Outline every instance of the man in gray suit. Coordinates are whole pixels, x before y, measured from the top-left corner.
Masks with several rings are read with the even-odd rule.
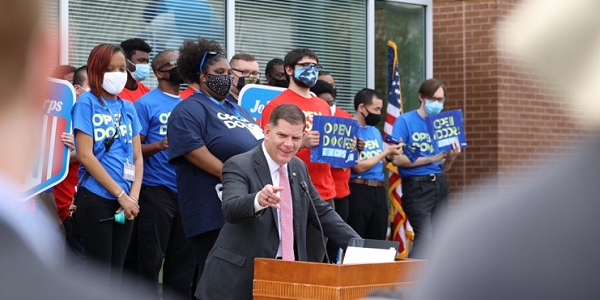
[[[222,208],[226,221],[213,248],[208,256],[205,269],[195,296],[203,300],[216,299],[252,299],[252,285],[254,265],[254,259],[258,257],[303,261],[307,260],[306,228],[309,222],[319,229],[319,219],[325,235],[337,246],[345,248],[349,239],[361,237],[346,224],[332,208],[322,200],[310,180],[306,165],[299,159],[295,157],[305,132],[305,115],[296,105],[284,104],[274,109],[266,126],[264,143],[252,150],[229,159],[223,167],[223,199]],[[286,201],[289,197],[293,221],[286,218]],[[293,224],[293,238],[289,240],[292,229]]]

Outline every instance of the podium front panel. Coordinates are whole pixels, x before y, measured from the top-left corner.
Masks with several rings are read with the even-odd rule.
[[[302,262],[293,262],[269,259],[255,259],[255,274],[253,292],[254,300],[291,299],[341,299],[347,300],[360,298],[374,290],[413,286],[417,283],[420,273],[426,266],[426,261],[420,260],[406,260],[389,263],[346,265],[338,265]]]

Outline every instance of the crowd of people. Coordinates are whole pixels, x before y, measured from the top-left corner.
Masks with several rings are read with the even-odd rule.
[[[0,62],[7,72],[0,73],[0,138],[6,145],[0,148],[0,278],[3,299],[147,299],[157,296],[155,276],[137,286],[118,278],[128,251],[138,260],[136,270],[143,281],[143,268],[155,270],[156,257],[142,261],[139,254],[149,248],[154,256],[165,257],[165,271],[169,257],[192,272],[197,268],[188,258],[194,254],[173,254],[174,249],[189,252],[191,243],[182,211],[175,203],[182,168],[191,168],[187,174],[221,179],[208,193],[222,199],[223,226],[207,256],[206,267],[196,294],[202,299],[249,299],[253,257],[269,257],[290,260],[308,260],[307,223],[320,227],[335,248],[360,233],[348,225],[354,204],[368,208],[373,217],[379,207],[364,202],[380,202],[377,192],[354,199],[356,184],[379,190],[378,175],[360,177],[383,159],[398,166],[405,182],[405,209],[419,229],[415,228],[421,249],[439,227],[438,220],[446,205],[447,183],[443,176],[459,153],[458,147],[446,154],[428,153],[421,117],[441,111],[445,98],[445,87],[437,80],[426,80],[417,94],[422,106],[398,119],[393,135],[407,147],[422,147],[421,156],[415,160],[404,156],[401,146],[361,157],[361,163],[350,170],[330,171],[336,185],[332,200],[325,202],[305,163],[296,155],[302,146],[314,144],[314,133],[305,134],[309,115],[296,105],[282,101],[257,125],[234,103],[227,102],[223,86],[239,83],[237,73],[218,51],[207,51],[209,41],[190,42],[188,54],[198,49],[189,72],[179,72],[185,68],[175,51],[164,51],[153,57],[151,67],[160,82],[153,99],[151,91],[132,105],[130,99],[119,97],[132,75],[130,90],[138,90],[145,66],[134,64],[126,47],[104,44],[93,49],[86,67],[57,69],[55,76],[72,82],[79,100],[73,111],[75,135],[65,134],[60,138],[74,152],[68,178],[39,198],[44,205],[58,204],[54,215],[63,223],[73,254],[65,264],[90,268],[95,261],[99,272],[87,274],[59,269],[61,240],[43,209],[19,206],[16,188],[28,174],[37,148],[36,135],[41,117],[39,106],[45,96],[44,84],[50,61],[49,42],[42,23],[43,2],[37,0],[1,1],[0,20],[12,26],[0,26],[0,40],[11,42],[0,48]],[[572,152],[552,169],[507,191],[488,190],[485,205],[471,208],[446,224],[445,232],[435,242],[425,277],[414,293],[405,297],[404,290],[374,292],[367,299],[503,299],[517,297],[535,299],[593,298],[599,292],[597,255],[600,245],[591,235],[598,226],[598,187],[595,176],[600,163],[597,157],[599,117],[594,108],[594,97],[581,96],[595,86],[597,55],[573,57],[572,52],[556,46],[556,38],[578,42],[562,44],[589,51],[599,38],[588,31],[597,21],[598,1],[583,1],[574,6],[561,1],[547,7],[548,18],[539,18],[541,0],[534,4],[524,3],[525,16],[513,26],[539,64],[559,78],[570,77],[571,103],[590,114],[594,140],[583,150]],[[266,76],[270,84],[281,84],[281,73],[287,80],[289,102],[303,98],[318,108],[323,107],[319,99],[305,93],[307,87],[329,104],[329,114],[341,114],[334,103],[336,95],[333,78],[321,77],[329,86],[313,81],[319,57],[307,50],[293,50],[281,66],[269,64],[276,73]],[[201,140],[195,140],[196,149],[181,151],[179,157],[169,157],[169,111],[173,112],[189,102],[192,109],[216,109],[205,107],[213,103],[218,111],[216,118],[190,118],[182,124],[202,125]],[[257,146],[223,162],[216,149],[229,137],[224,133],[216,137],[208,135],[223,131],[219,116],[239,120],[258,142]],[[371,90],[357,92],[355,119],[362,125],[358,136],[375,134],[372,144],[358,147],[363,151],[381,144],[370,124],[376,124],[381,99]],[[202,171],[192,172],[197,150],[212,153]],[[180,101],[179,88],[184,79],[189,81],[191,101]],[[189,274],[179,269],[169,280],[181,280],[185,298],[190,296],[188,283],[173,276]],[[161,243],[152,245],[152,238],[138,245],[138,253],[132,245],[147,233]],[[144,283],[153,287],[152,295],[141,295]],[[118,212],[124,215],[117,223],[106,217]],[[74,207],[68,198],[75,194],[74,186],[79,186]],[[205,195],[196,195],[196,205],[203,206]],[[262,138],[255,136],[256,126],[264,127]],[[153,171],[167,166],[171,176]],[[198,225],[195,232],[210,230],[210,226]],[[378,232],[376,224],[366,232]],[[562,248],[570,250],[566,260]],[[556,64],[557,59],[573,63]],[[170,159],[179,167],[164,163]],[[320,177],[317,184],[328,180]]]
[[[218,42],[201,38],[185,41],[179,49],[161,51],[151,58],[152,47],[140,38],[127,39],[119,45],[99,44],[90,53],[87,65],[82,67],[58,66],[52,76],[73,83],[77,97],[72,113],[74,134],[63,134],[62,140],[72,151],[68,177],[51,191],[56,205],[57,217],[63,222],[74,266],[84,268],[88,260],[100,266],[102,278],[109,285],[120,286],[122,271],[134,276],[139,287],[158,292],[159,272],[163,269],[162,299],[175,299],[194,295],[200,299],[219,299],[233,292],[241,299],[249,298],[254,257],[265,257],[318,262],[336,262],[339,248],[344,248],[350,238],[386,239],[389,222],[389,212],[383,168],[389,163],[399,166],[406,184],[403,188],[405,209],[416,233],[414,254],[431,238],[431,231],[448,200],[448,186],[444,175],[460,151],[458,144],[449,153],[435,153],[431,138],[421,139],[426,132],[424,118],[439,112],[445,101],[445,86],[436,79],[425,80],[419,92],[420,108],[397,119],[393,135],[401,142],[385,146],[378,128],[384,103],[378,92],[364,87],[354,97],[354,117],[336,105],[336,84],[332,74],[321,69],[317,52],[304,48],[292,50],[282,59],[272,59],[265,68],[266,84],[286,89],[265,106],[259,124],[239,103],[239,93],[246,84],[260,84],[260,67],[255,57],[247,53],[237,53],[228,61],[223,48]],[[336,168],[324,163],[310,162],[311,149],[320,143],[319,132],[312,128],[315,115],[354,118],[359,126],[353,145],[359,152],[358,164],[350,168]],[[296,203],[286,212],[284,194],[291,188],[290,198],[300,202],[294,186],[298,184],[301,177],[302,189],[315,204],[315,213]],[[250,172],[252,159],[233,165],[234,157],[259,153],[265,174],[256,165],[256,173]],[[423,148],[417,161],[411,162],[402,151],[405,144]],[[159,84],[153,91],[142,83],[152,70]],[[284,241],[285,226],[293,226],[291,245]],[[118,213],[124,213],[124,224],[107,220]],[[238,267],[227,271],[220,262],[228,262]],[[277,170],[280,165],[288,165],[288,172],[280,174]],[[283,176],[289,177],[288,188],[282,188]],[[233,280],[226,272],[238,273],[239,280]],[[268,210],[274,217],[263,217]]]

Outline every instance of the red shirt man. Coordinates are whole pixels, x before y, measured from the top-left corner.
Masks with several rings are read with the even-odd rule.
[[[323,200],[330,200],[336,197],[335,184],[332,177],[330,165],[321,163],[314,163],[310,162],[310,155],[311,147],[318,145],[319,141],[319,133],[316,131],[312,131],[313,119],[315,115],[331,116],[331,111],[329,105],[323,100],[315,96],[310,93],[310,87],[316,83],[320,67],[318,64],[318,58],[315,52],[309,49],[296,49],[287,54],[285,60],[285,71],[290,83],[289,89],[273,99],[264,109],[261,118],[263,128],[269,121],[271,111],[280,104],[288,103],[297,105],[304,113],[306,117],[306,128],[307,132],[302,142],[300,151],[296,155],[306,163],[313,184]]]
[[[142,96],[150,91],[150,89],[142,83],[137,81],[137,85],[135,89],[131,90],[129,90],[126,86],[118,95],[121,99],[126,100],[133,102],[134,102]]]
[[[125,53],[127,69],[127,81],[124,89],[118,96],[122,99],[134,102],[139,98],[150,91],[148,87],[141,83],[141,81],[145,80],[149,74],[150,69],[149,62],[149,53],[152,52],[152,47],[143,40],[138,38],[133,38],[123,41],[120,45]]]

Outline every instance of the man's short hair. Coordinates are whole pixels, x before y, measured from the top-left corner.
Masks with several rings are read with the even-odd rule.
[[[87,76],[87,65],[84,65],[76,70],[74,73],[73,80],[73,85],[76,85],[83,86],[83,82],[86,80]]]
[[[274,66],[278,65],[282,65],[283,67],[284,63],[283,60],[282,60],[278,58],[275,58],[271,60],[267,63],[265,70],[265,75],[268,74],[270,74],[270,72],[274,67]]]
[[[335,90],[332,85],[327,82],[323,80],[317,80],[317,81],[314,86],[310,88],[310,91],[314,93],[318,96],[321,94],[326,93],[330,93],[333,97],[335,94]]]
[[[162,62],[162,57],[169,53],[174,52],[176,51],[170,49],[166,49],[158,53],[152,58],[151,65],[153,72],[157,72],[163,63],[169,63],[167,62]],[[161,65],[158,64],[161,63]]]
[[[331,76],[330,72],[329,72],[325,70],[320,70],[319,73],[319,77],[323,76],[327,76],[327,75]]]
[[[287,53],[284,59],[284,68],[289,66],[293,69],[297,63],[305,57],[307,57],[315,59],[318,64],[319,60],[317,54],[312,50],[307,48],[297,48]],[[287,80],[289,81],[290,79],[286,71],[285,75]]]
[[[120,42],[120,46],[123,50],[126,58],[129,59],[134,55],[136,50],[137,50],[148,53],[152,52],[152,47],[148,44],[142,39],[138,38],[133,38]]]
[[[230,61],[241,60],[245,61],[250,62],[256,61],[256,57],[250,54],[246,53],[238,53],[233,56]]]
[[[269,123],[273,127],[278,125],[279,120],[283,120],[293,125],[303,125],[304,129],[306,126],[306,117],[301,109],[297,106],[293,104],[281,104],[274,109],[271,113]]]
[[[434,96],[434,95],[440,87],[442,88],[444,93],[444,97],[446,97],[446,88],[443,83],[439,80],[434,78],[430,78],[423,82],[419,89],[419,94],[420,94],[424,97],[429,98]]]
[[[365,106],[371,105],[373,102],[373,97],[376,97],[381,99],[381,97],[375,90],[367,88],[365,88],[357,92],[357,93],[354,98],[354,107],[356,111],[361,103]]]

